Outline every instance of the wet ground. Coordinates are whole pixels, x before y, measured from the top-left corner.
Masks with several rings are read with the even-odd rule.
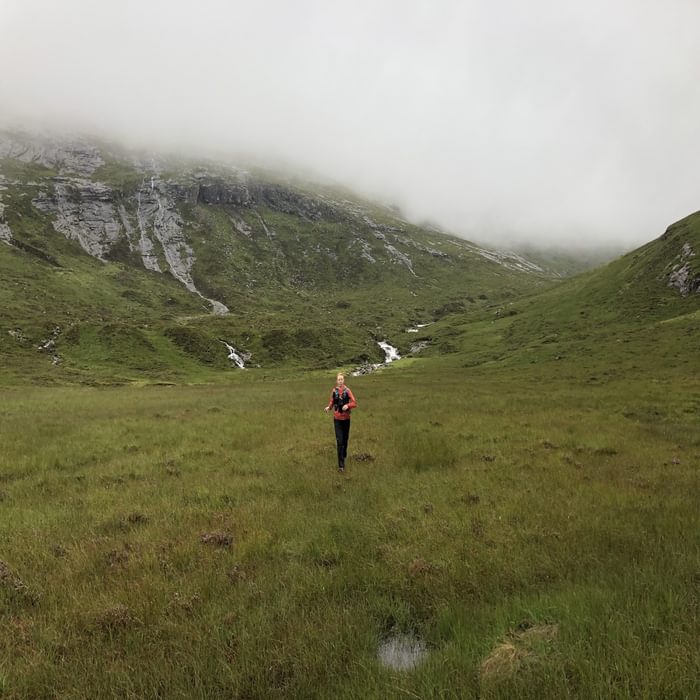
[[[396,634],[386,639],[379,645],[378,652],[378,657],[381,664],[393,670],[409,670],[413,668],[426,658],[428,653],[427,647],[423,641],[411,635],[405,634]]]

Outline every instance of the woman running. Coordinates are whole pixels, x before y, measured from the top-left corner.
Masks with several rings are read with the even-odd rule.
[[[347,456],[347,451],[350,427],[350,418],[351,410],[357,406],[353,393],[345,384],[344,374],[340,373],[337,375],[336,386],[333,390],[328,404],[324,409],[327,413],[332,407],[334,410],[334,425],[337,445],[338,465],[339,472],[344,472],[345,468],[345,460]]]

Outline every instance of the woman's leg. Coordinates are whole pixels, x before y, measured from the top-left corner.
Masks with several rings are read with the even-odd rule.
[[[344,429],[343,452],[343,460],[347,459],[348,444],[349,440],[350,424],[350,419],[345,420],[347,421],[343,421],[345,424]]]
[[[340,469],[344,468],[345,451],[344,444],[344,428],[343,424],[345,421],[334,419],[334,427],[337,446],[338,466]]]

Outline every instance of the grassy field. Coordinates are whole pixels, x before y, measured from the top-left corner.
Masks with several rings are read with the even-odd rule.
[[[249,371],[212,385],[119,387],[4,387],[0,407],[0,698],[313,698],[692,698],[700,696],[700,484],[700,376],[682,362],[608,375],[576,358],[537,363],[524,373],[517,363],[463,368],[460,355],[409,361],[377,374],[348,381],[360,401],[351,426],[349,469],[343,477],[336,472],[332,422],[322,411],[334,376],[314,372],[294,378]],[[408,672],[385,668],[378,662],[378,645],[400,632],[421,640],[428,652],[423,662]]]
[[[675,223],[660,238],[602,267],[564,281],[505,267],[460,241],[397,220],[391,212],[345,200],[345,195],[280,188],[261,179],[256,207],[182,201],[179,210],[196,261],[191,274],[203,292],[230,305],[230,315],[218,317],[170,275],[145,271],[124,238],[104,264],[55,231],[51,218],[31,204],[57,174],[38,165],[2,161],[4,214],[13,243],[0,248],[0,698],[532,698],[700,698],[700,294],[700,212]],[[322,412],[337,368],[382,361],[377,341],[386,339],[410,358],[374,374],[349,381],[360,403],[352,424],[347,474],[336,472],[332,420]],[[134,217],[144,172],[111,160],[97,173]],[[408,671],[383,665],[380,650],[410,641],[425,657]],[[252,354],[247,372],[231,369],[223,341]],[[193,178],[177,170],[173,181],[189,187]]]

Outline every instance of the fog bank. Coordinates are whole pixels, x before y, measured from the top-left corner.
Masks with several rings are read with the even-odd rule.
[[[631,247],[658,236],[670,222],[700,208],[700,188],[695,170],[700,159],[700,91],[698,87],[700,3],[691,0],[568,3],[554,0],[476,2],[368,1],[349,3],[268,0],[259,2],[79,1],[1,0],[0,5],[0,121],[5,125],[81,130],[155,148],[179,148],[230,157],[234,154],[295,167],[397,205],[413,220],[429,220],[466,237],[491,244]]]

